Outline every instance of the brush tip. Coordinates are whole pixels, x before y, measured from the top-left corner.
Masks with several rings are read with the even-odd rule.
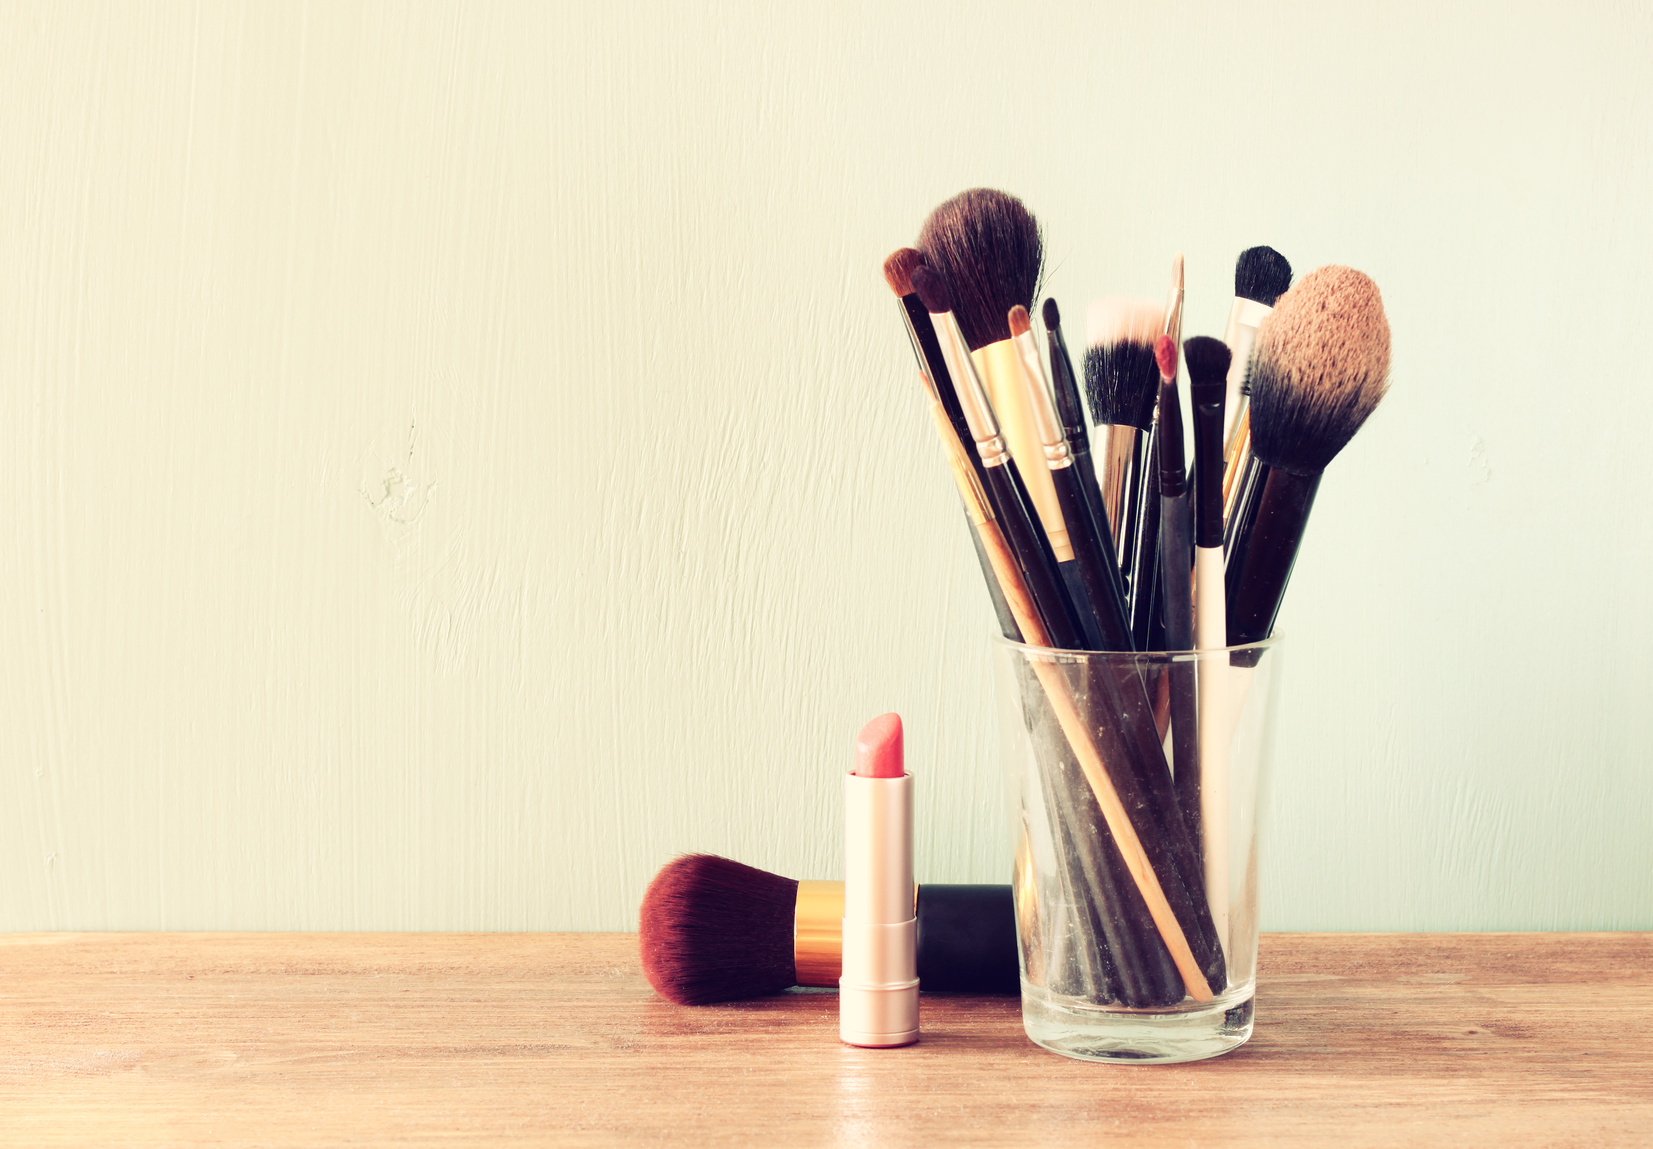
[[[951,294],[942,278],[926,265],[919,265],[912,270],[911,277],[912,286],[927,310],[932,314],[940,314],[954,310]]]
[[[1019,198],[992,188],[969,189],[935,208],[923,224],[916,246],[928,264],[947,284],[953,310],[968,345],[973,350],[1010,337],[1006,321],[1009,308],[1018,303],[1030,309],[1036,297],[1043,261],[1043,239],[1038,223]]]
[[[1161,304],[1152,301],[1113,297],[1105,297],[1091,303],[1087,313],[1087,342],[1092,345],[1131,342],[1149,346],[1164,327],[1164,310]]]
[[[906,247],[898,250],[885,259],[883,266],[883,273],[890,288],[898,296],[903,297],[913,293],[912,278],[913,271],[924,264],[924,256],[916,248]]]
[[[1177,369],[1177,352],[1175,343],[1170,335],[1162,333],[1156,339],[1154,345],[1154,354],[1162,380],[1171,380],[1175,378]]]
[[[1297,474],[1320,473],[1363,425],[1387,390],[1390,355],[1390,332],[1376,283],[1354,268],[1333,265],[1314,270],[1282,295],[1259,329],[1250,375],[1253,452],[1266,464]]]
[[[1188,368],[1191,392],[1198,403],[1204,395],[1213,392],[1219,396],[1226,393],[1226,380],[1232,357],[1230,349],[1220,340],[1206,336],[1195,336],[1184,342],[1183,349],[1184,359]]]
[[[1292,271],[1290,264],[1277,250],[1267,246],[1257,246],[1246,250],[1237,258],[1235,276],[1235,295],[1272,307],[1290,287]]]
[[[1042,318],[1047,332],[1054,332],[1060,327],[1061,319],[1056,300],[1048,297],[1044,302],[1042,308]]]
[[[679,857],[662,868],[646,890],[640,910],[639,935],[641,962],[646,978],[661,996],[677,1004],[693,1005],[747,998],[782,991],[795,983],[793,942],[797,881],[713,855],[693,854]]]
[[[1031,323],[1028,308],[1018,304],[1011,308],[1008,314],[1008,323],[1012,337],[1018,337],[1031,331]]]

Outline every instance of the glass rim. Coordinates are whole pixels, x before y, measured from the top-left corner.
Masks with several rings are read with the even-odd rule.
[[[991,636],[994,646],[1004,650],[1019,651],[1028,655],[1047,657],[1122,659],[1186,660],[1223,653],[1265,651],[1281,643],[1286,636],[1281,633],[1276,633],[1265,639],[1254,642],[1224,647],[1189,650],[1149,651],[1124,651],[1094,650],[1047,647],[1011,639],[995,632]]]

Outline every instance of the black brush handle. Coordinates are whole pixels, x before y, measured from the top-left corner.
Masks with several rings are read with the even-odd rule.
[[[1227,605],[1228,641],[1231,646],[1257,642],[1270,637],[1280,607],[1323,473],[1300,475],[1270,467],[1258,501],[1255,522],[1251,530],[1244,560]]]
[[[1005,463],[984,468],[988,493],[1007,543],[1021,568],[1028,591],[1044,625],[1050,644],[1058,648],[1080,649],[1082,637],[1046,537],[1033,520],[1030,500],[1014,462],[1007,457]]]
[[[1051,476],[1075,558],[1073,564],[1100,631],[1099,649],[1113,651],[1131,651],[1131,634],[1117,580],[1117,565],[1112,557],[1112,546],[1103,526],[1100,539],[1082,477],[1077,466],[1053,468]]]
[[[1232,596],[1249,542],[1250,534],[1256,518],[1257,504],[1269,468],[1253,455],[1247,458],[1236,481],[1239,488],[1235,495],[1224,533],[1226,598]]]
[[[999,581],[993,570],[975,523],[968,519],[971,538],[1002,635],[1012,641],[1021,641],[1022,637]]]
[[[972,444],[972,436],[949,372],[931,316],[915,292],[900,297],[908,323],[910,334],[946,414],[962,444]],[[966,453],[980,481],[985,485],[985,475],[978,454],[968,449]]]
[[[1154,650],[1154,621],[1160,609],[1159,556],[1160,477],[1158,461],[1159,444],[1157,434],[1149,437],[1143,465],[1139,469],[1142,481],[1137,495],[1138,505],[1134,514],[1136,537],[1133,553],[1131,613],[1132,635],[1138,650]]]
[[[1016,921],[1012,891],[1009,885],[974,885],[920,884],[917,893],[917,973],[924,991],[1002,994],[1020,993]]]

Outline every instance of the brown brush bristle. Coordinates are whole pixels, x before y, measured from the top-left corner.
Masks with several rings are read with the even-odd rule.
[[[946,282],[963,335],[971,351],[1010,337],[1006,315],[1012,306],[1032,307],[1042,271],[1043,245],[1038,223],[1018,198],[1001,191],[979,188],[966,191],[938,206],[924,222],[917,244],[927,263]]]
[[[1009,329],[1013,338],[1031,332],[1031,323],[1028,308],[1018,304],[1009,311],[1008,318]]]
[[[798,882],[714,855],[692,854],[668,862],[650,883],[641,906],[639,936],[642,965],[648,981],[662,997],[679,1004],[696,1005],[774,994],[795,985],[793,937]]]
[[[898,296],[905,296],[913,293],[912,274],[915,269],[924,264],[924,255],[915,248],[907,247],[895,251],[884,261],[883,272],[887,282],[893,292]]]
[[[1156,339],[1154,345],[1154,354],[1162,379],[1175,379],[1177,367],[1177,347],[1170,335],[1161,333]]]
[[[1357,431],[1379,403],[1387,387],[1390,353],[1390,333],[1377,285],[1360,271],[1336,265],[1316,269],[1282,295],[1259,329],[1250,377],[1253,453],[1266,464],[1300,475],[1321,472]]]

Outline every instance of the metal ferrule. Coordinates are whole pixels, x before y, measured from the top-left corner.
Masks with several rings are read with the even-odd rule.
[[[824,881],[799,881],[795,905],[794,952],[796,985],[816,987],[836,987],[841,973],[841,924],[844,907],[844,883]]]
[[[952,312],[936,313],[931,315],[946,364],[953,380],[954,388],[984,467],[1002,466],[1009,458],[1008,448],[1000,434],[987,394],[955,317]]]
[[[1180,349],[1184,295],[1183,262],[1180,253],[1174,262],[1173,279],[1166,305],[1163,332],[1171,337],[1175,345]]]
[[[1031,331],[1015,337],[1014,341],[1023,365],[1029,409],[1035,430],[1050,471],[1072,466],[1073,460],[1068,442],[1056,411],[1051,391],[1044,379],[1041,358]]]

